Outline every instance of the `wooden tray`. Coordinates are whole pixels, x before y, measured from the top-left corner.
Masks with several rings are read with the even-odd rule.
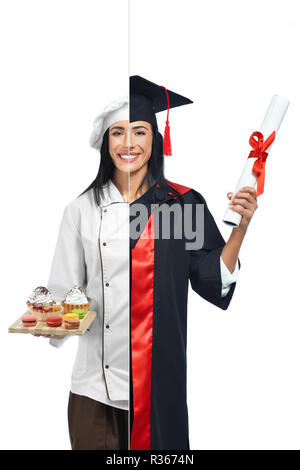
[[[59,327],[49,327],[46,322],[37,322],[37,325],[33,327],[24,327],[22,323],[22,317],[26,314],[30,313],[29,309],[25,314],[20,317],[17,321],[10,326],[8,330],[9,333],[24,333],[36,335],[66,335],[83,335],[88,328],[94,320],[96,316],[96,311],[88,311],[84,318],[85,319],[80,320],[80,325],[79,329],[69,330],[64,328],[64,324]]]

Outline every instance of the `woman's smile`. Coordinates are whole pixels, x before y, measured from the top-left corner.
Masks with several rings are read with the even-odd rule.
[[[132,162],[137,160],[140,155],[140,153],[136,153],[130,152],[129,155],[127,151],[126,153],[119,153],[118,155],[123,161]]]

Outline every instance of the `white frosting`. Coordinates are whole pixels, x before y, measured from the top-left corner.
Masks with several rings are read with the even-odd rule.
[[[77,285],[75,285],[67,294],[66,296],[65,303],[70,304],[78,305],[83,304],[87,304],[88,300],[85,293],[82,288]]]
[[[37,287],[29,297],[29,302],[33,304],[34,303],[44,303],[42,302],[53,303],[54,301],[52,295],[46,287],[40,286],[38,287]]]

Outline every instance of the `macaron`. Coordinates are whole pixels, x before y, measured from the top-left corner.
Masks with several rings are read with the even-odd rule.
[[[64,320],[64,324],[65,328],[70,330],[71,329],[78,329],[80,325],[80,321],[79,318],[65,318]]]
[[[61,326],[63,321],[61,316],[52,316],[47,318],[47,325],[50,327],[59,327]]]
[[[31,327],[36,326],[37,322],[36,316],[35,315],[31,315],[27,314],[29,315],[24,315],[22,318],[22,322],[23,326],[27,327]]]
[[[79,317],[78,313],[68,313],[64,315],[64,319],[69,319],[73,318],[78,319]]]
[[[85,311],[82,309],[73,309],[72,308],[71,313],[74,313],[78,315],[78,317],[80,320],[84,318],[85,316]]]

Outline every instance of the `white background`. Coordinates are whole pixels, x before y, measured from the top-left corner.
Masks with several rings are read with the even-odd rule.
[[[0,7],[1,81],[0,91],[1,161],[1,293],[2,305],[1,352],[1,448],[6,449],[69,449],[67,406],[71,370],[76,349],[76,339],[71,339],[59,350],[50,347],[45,339],[7,333],[7,327],[25,310],[27,297],[37,285],[46,285],[64,207],[90,184],[98,170],[99,156],[88,145],[93,120],[106,103],[128,91],[128,73],[141,75],[193,100],[194,104],[169,111],[173,156],[166,159],[166,179],[194,188],[202,193],[225,239],[230,236],[230,228],[222,223],[228,191],[233,191],[249,151],[248,140],[251,133],[259,128],[272,95],[276,93],[289,96],[291,104],[267,162],[265,192],[258,200],[259,206],[251,222],[240,253],[242,266],[235,294],[227,312],[208,304],[190,289],[188,311],[188,397],[191,449],[300,449],[300,381],[298,372],[300,357],[298,291],[298,205],[300,78],[299,60],[300,23],[297,1],[251,0],[244,1],[154,0],[131,0],[129,16],[127,2],[73,1],[4,0]],[[158,120],[163,133],[165,117],[163,112]],[[128,61],[128,17],[130,29],[130,56]]]

